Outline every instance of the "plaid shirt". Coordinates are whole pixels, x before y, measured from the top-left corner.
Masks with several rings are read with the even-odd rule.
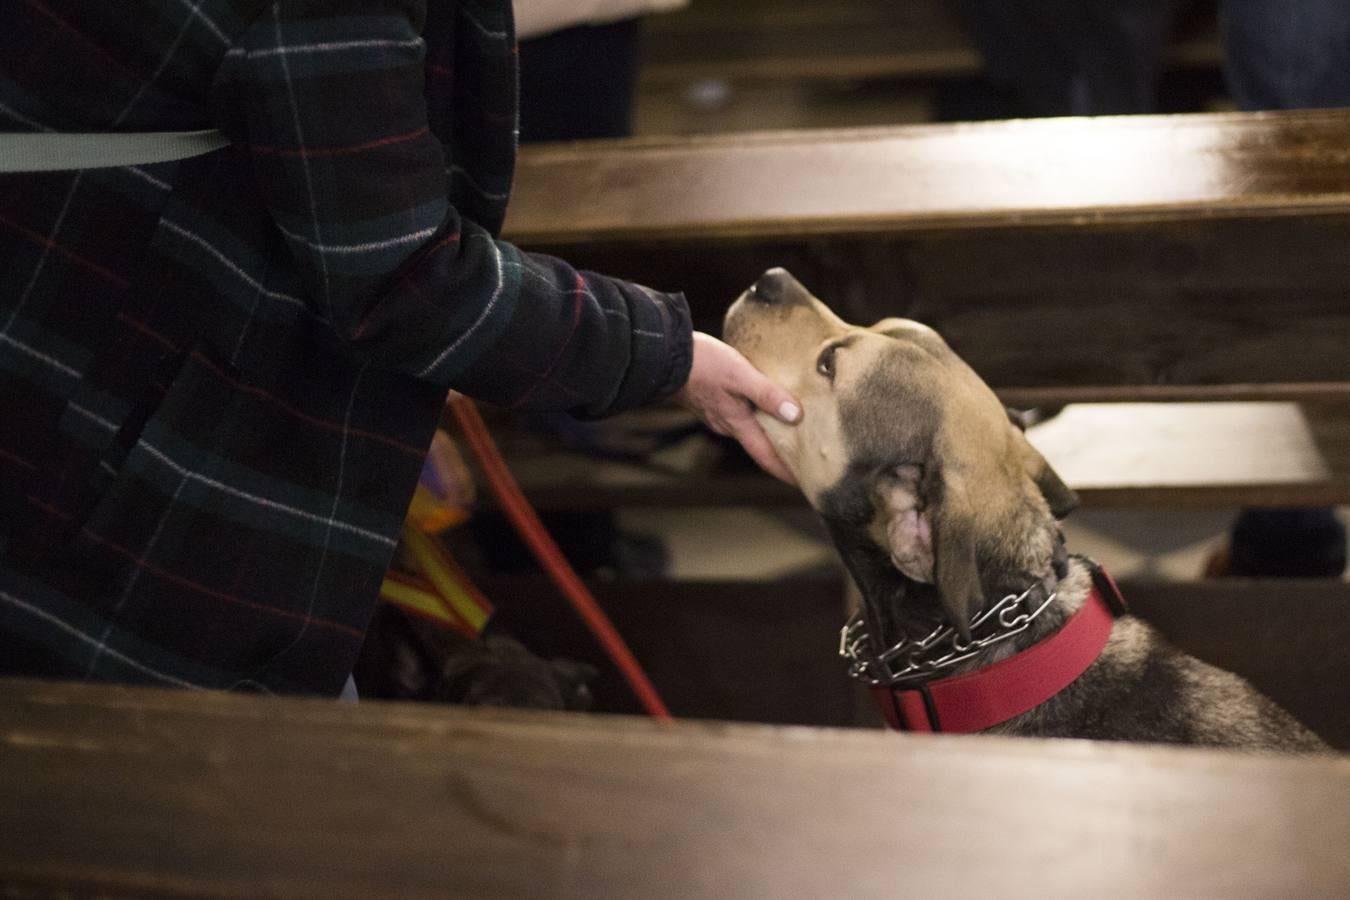
[[[448,386],[498,405],[602,415],[671,393],[688,377],[691,331],[683,299],[585,272],[496,240],[512,178],[515,145],[515,51],[508,0],[287,0],[10,0],[0,30],[0,130],[157,131],[221,127],[233,146],[182,163],[0,178],[0,671],[221,688],[337,693],[353,664]]]

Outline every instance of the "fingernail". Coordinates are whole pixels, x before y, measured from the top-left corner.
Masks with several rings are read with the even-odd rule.
[[[781,419],[789,423],[796,423],[801,415],[801,410],[796,404],[789,401],[785,401],[778,407],[778,414]]]

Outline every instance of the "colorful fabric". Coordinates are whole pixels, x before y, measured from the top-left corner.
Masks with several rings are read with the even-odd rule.
[[[355,659],[448,387],[503,406],[600,416],[671,393],[686,379],[691,348],[684,299],[584,272],[497,240],[511,180],[515,146],[515,51],[508,0],[330,0],[326,2],[16,0],[0,30],[0,130],[150,131],[222,128],[234,144],[205,157],[154,166],[0,177],[0,672],[274,691],[338,692]]]
[[[432,619],[470,639],[477,638],[494,613],[494,606],[476,587],[442,544],[412,525],[404,525],[403,545],[409,568],[417,572],[401,571],[401,565],[386,574],[380,593],[381,599],[417,615]]]

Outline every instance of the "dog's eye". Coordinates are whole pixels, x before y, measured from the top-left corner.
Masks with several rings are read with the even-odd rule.
[[[816,368],[820,374],[828,379],[833,380],[835,373],[835,355],[838,348],[837,344],[831,344],[824,349],[820,354],[818,358]]]

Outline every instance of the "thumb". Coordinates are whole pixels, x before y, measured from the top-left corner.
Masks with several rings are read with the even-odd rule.
[[[796,424],[801,418],[801,406],[790,393],[776,384],[746,360],[741,375],[741,386],[743,395],[760,410],[771,415],[788,424]]]

